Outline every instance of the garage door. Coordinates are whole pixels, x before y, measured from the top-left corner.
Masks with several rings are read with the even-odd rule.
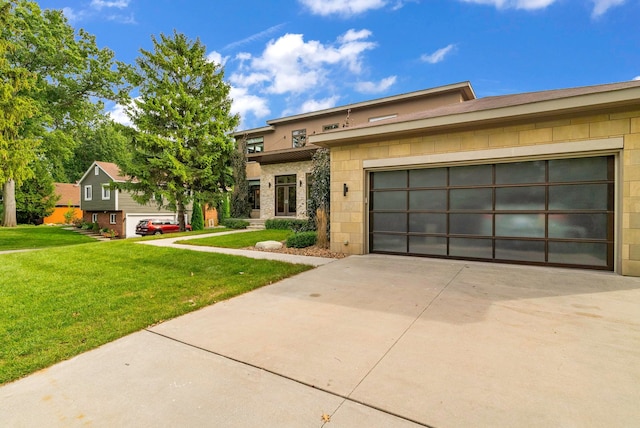
[[[152,219],[175,220],[176,216],[172,214],[156,214],[152,213],[150,214],[127,214],[125,220],[126,238],[136,237],[140,237],[140,235],[136,235],[135,232],[136,226],[140,220],[147,219]]]
[[[403,254],[436,257],[589,268],[613,270],[614,200],[614,158],[610,156],[481,165],[370,172],[369,250],[376,253]]]

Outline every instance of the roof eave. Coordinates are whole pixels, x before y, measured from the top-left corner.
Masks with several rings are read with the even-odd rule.
[[[434,131],[460,127],[482,123],[487,124],[522,118],[547,115],[552,113],[563,114],[635,105],[640,106],[640,87],[636,87],[602,93],[588,94],[559,99],[535,102],[526,104],[426,118],[401,122],[396,122],[351,129],[344,129],[328,133],[309,135],[309,143],[327,148],[361,140],[378,139],[388,135],[409,134],[425,130]]]

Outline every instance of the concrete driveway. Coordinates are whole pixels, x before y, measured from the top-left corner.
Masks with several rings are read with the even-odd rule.
[[[639,426],[640,412],[640,279],[605,273],[375,255],[348,257],[255,291],[147,329],[0,388],[0,426],[89,426],[372,427],[525,427]]]

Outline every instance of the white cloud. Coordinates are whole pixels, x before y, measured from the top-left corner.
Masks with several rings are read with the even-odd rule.
[[[286,24],[282,23],[271,27],[263,31],[256,33],[238,41],[230,43],[223,48],[223,50],[227,50],[235,48],[242,45],[246,44],[265,38],[278,31]]]
[[[128,7],[130,0],[116,0],[112,1],[98,0],[91,0],[90,6],[95,9],[100,10],[103,8],[114,8],[123,9]]]
[[[637,81],[638,80],[640,80],[640,75],[635,77],[631,80]]]
[[[230,80],[234,85],[245,87],[260,85],[264,91],[275,94],[294,93],[299,93],[316,88],[320,85],[327,82],[329,75],[345,68],[353,74],[359,74],[362,70],[362,57],[365,52],[376,47],[375,43],[366,40],[372,35],[368,30],[355,31],[351,29],[341,36],[332,44],[324,44],[318,41],[305,41],[302,34],[287,34],[275,40],[270,41],[260,56],[254,57],[244,53],[240,59],[243,61],[238,71],[230,76]],[[251,62],[246,67],[243,62]],[[341,78],[338,74],[334,78]]]
[[[338,95],[319,100],[309,100],[303,103],[300,109],[300,113],[312,112],[331,108],[335,106],[340,97]]]
[[[543,9],[556,2],[558,0],[461,0],[468,3],[474,3],[493,6],[499,9],[515,9],[532,10]]]
[[[106,112],[111,118],[115,122],[122,124],[126,126],[131,126],[132,123],[129,117],[125,111],[125,106],[119,104],[115,104],[111,109]]]
[[[352,0],[348,1],[340,0],[298,0],[314,14],[324,16],[334,15],[351,16],[367,12],[368,11],[382,8],[387,4],[387,0]]]
[[[621,5],[627,0],[593,0],[594,6],[592,13],[592,18],[596,18],[602,15],[607,12],[610,8]]]
[[[386,78],[385,78],[378,82],[369,82],[371,81],[363,82],[358,82],[355,88],[358,92],[363,93],[371,94],[384,92],[390,88],[397,80],[397,76],[391,76]]]
[[[64,7],[62,10],[64,15],[70,23],[76,22],[82,18],[81,13],[77,12],[73,9],[69,7]]]
[[[231,110],[234,114],[238,113],[243,120],[249,113],[258,118],[263,118],[270,114],[270,110],[266,99],[258,96],[249,94],[247,88],[240,88],[232,86],[230,90],[230,97],[233,101]]]
[[[444,60],[447,55],[452,52],[455,48],[455,44],[450,44],[445,47],[437,50],[430,54],[424,54],[420,57],[421,61],[426,62],[431,64],[435,64],[440,62]]]
[[[224,66],[227,62],[229,58],[228,56],[223,57],[220,53],[216,51],[211,51],[207,56],[207,60],[210,62]]]

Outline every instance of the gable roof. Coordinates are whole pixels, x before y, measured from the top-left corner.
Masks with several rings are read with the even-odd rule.
[[[101,170],[107,174],[112,181],[117,182],[126,182],[129,178],[129,176],[122,174],[119,166],[114,163],[104,162],[98,161],[94,161],[80,179],[79,183],[83,182],[87,175],[93,171],[95,166],[98,166]]]
[[[581,112],[590,110],[632,105],[640,106],[640,80],[617,83],[507,95],[481,98],[398,116],[398,117],[374,123],[368,123],[309,136],[309,143],[327,147],[354,139],[375,138],[398,132],[415,132],[426,129],[435,130],[482,123],[487,124],[504,120],[564,113]]]
[[[80,206],[80,188],[78,184],[70,183],[54,183],[55,187],[55,195],[61,196],[55,206],[65,206],[69,205],[74,206]]]

